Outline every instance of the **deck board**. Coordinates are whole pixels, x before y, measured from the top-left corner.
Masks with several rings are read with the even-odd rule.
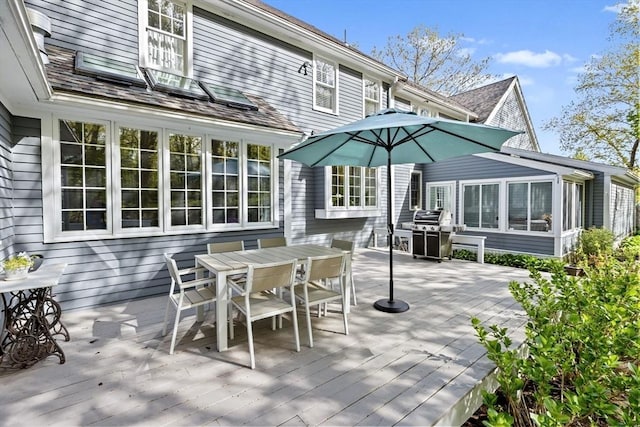
[[[249,360],[244,325],[238,325],[228,351],[217,353],[213,312],[208,310],[202,323],[195,322],[195,310],[183,313],[175,354],[169,355],[170,334],[161,337],[166,297],[154,297],[94,309],[64,312],[62,319],[71,334],[71,342],[60,342],[68,361],[61,366],[53,356],[26,370],[0,368],[0,420],[11,426],[136,425],[163,426],[228,425],[336,426],[345,425],[437,425],[460,416],[456,405],[493,369],[469,322],[472,316],[510,328],[517,343],[522,338],[523,312],[507,291],[510,280],[528,281],[527,271],[455,260],[440,263],[399,254],[394,257],[395,296],[411,304],[409,312],[394,314],[378,312],[371,303],[388,295],[388,251],[358,249],[352,264],[359,305],[353,306],[349,319],[350,336],[342,335],[342,318],[336,311],[323,318],[312,317],[315,347],[309,349],[304,315],[299,314],[301,352],[295,351],[291,324],[285,320],[283,329],[271,332],[268,318],[255,324],[256,371],[246,367]]]

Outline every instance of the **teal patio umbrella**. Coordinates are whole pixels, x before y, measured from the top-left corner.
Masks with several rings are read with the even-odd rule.
[[[490,126],[437,118],[424,117],[411,112],[394,109],[387,109],[340,127],[313,135],[280,155],[279,158],[294,160],[311,167],[340,165],[374,167],[387,165],[387,225],[389,241],[389,298],[380,299],[373,304],[375,308],[382,311],[394,313],[407,311],[410,307],[405,301],[394,299],[393,278],[393,241],[394,227],[391,216],[391,164],[430,163],[456,157],[485,152],[498,151],[505,141],[521,132]]]

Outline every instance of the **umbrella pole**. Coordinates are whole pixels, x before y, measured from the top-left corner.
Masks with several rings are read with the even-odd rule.
[[[387,224],[389,251],[389,299],[380,299],[374,303],[374,308],[380,311],[391,313],[399,313],[409,310],[409,304],[401,300],[394,300],[393,271],[393,254],[394,232],[394,227],[392,219],[392,204],[391,195],[392,191],[391,178],[391,148],[387,148],[388,157],[387,162]]]

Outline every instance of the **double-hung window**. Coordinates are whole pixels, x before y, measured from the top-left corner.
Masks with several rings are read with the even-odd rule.
[[[140,52],[142,65],[156,69],[182,75],[189,75],[190,53],[191,49],[189,40],[190,36],[191,1],[155,0],[140,0],[139,4]]]
[[[422,171],[412,171],[410,179],[410,209],[413,210],[422,209]]]
[[[448,210],[453,213],[455,212],[455,182],[434,182],[427,184],[427,209],[441,209]]]
[[[364,115],[365,117],[371,114],[378,112],[380,109],[380,82],[371,79],[365,78],[363,80]]]
[[[497,183],[489,183],[485,184],[462,184],[463,204],[463,222],[467,227],[476,228],[480,228],[495,229],[499,228],[499,195],[500,185]]]
[[[275,145],[251,141],[223,139],[169,129],[122,125],[111,122],[72,120],[62,118],[55,121],[51,153],[43,153],[43,159],[52,159],[53,163],[45,166],[51,173],[45,193],[45,240],[50,241],[83,240],[100,238],[160,235],[166,233],[187,233],[215,230],[276,227],[278,223],[277,162]],[[348,173],[346,192],[350,204],[375,203],[375,180],[359,167]],[[374,188],[372,199],[370,185]]]
[[[338,112],[338,91],[337,66],[335,63],[320,57],[316,57],[314,68],[314,108],[319,110],[337,114]]]

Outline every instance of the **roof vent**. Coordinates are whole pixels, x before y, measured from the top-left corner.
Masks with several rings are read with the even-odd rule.
[[[29,18],[33,32],[40,54],[42,61],[45,65],[49,63],[48,55],[45,49],[44,37],[51,37],[51,23],[49,19],[45,14],[33,9],[27,8],[27,14]]]

